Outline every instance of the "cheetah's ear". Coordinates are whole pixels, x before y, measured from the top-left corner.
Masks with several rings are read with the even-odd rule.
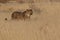
[[[25,9],[28,11],[32,11],[32,9]]]

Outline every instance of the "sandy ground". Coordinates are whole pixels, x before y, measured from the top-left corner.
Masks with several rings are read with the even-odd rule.
[[[41,13],[36,12],[36,14],[34,11],[32,16],[31,19],[32,20],[26,21],[18,20],[20,21],[15,20],[11,20],[11,15],[12,11],[22,9],[23,11],[26,7],[26,9],[30,7],[29,6],[24,4],[25,5],[20,6],[22,5],[17,4],[13,5],[15,4],[8,5],[10,4],[2,4],[2,6],[0,6],[0,40],[60,40],[60,31],[59,33],[60,27],[60,3],[51,3],[53,4],[47,3],[41,3],[41,5],[40,3],[38,7],[42,10]],[[6,21],[3,19],[8,18],[8,20]],[[20,7],[21,7],[21,8],[20,9]],[[13,8],[13,9],[12,10],[12,8]]]

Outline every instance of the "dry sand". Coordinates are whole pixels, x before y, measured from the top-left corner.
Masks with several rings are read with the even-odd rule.
[[[10,6],[9,4],[2,4],[2,6],[0,6],[0,40],[60,40],[60,32],[59,31],[60,30],[60,3],[52,3],[52,4],[48,3],[46,4],[46,3],[41,3],[41,4],[40,3],[38,7],[40,7],[41,10],[42,10],[41,13],[38,13],[38,12],[36,13],[34,12],[30,21],[22,21],[22,20],[17,21],[17,20],[11,20],[11,17],[10,16],[11,16],[11,14],[12,13],[11,10],[13,11],[14,10],[22,9],[22,10],[26,8],[26,9],[30,7],[24,5],[24,6],[23,5],[22,6],[18,4],[19,5],[15,4],[14,6],[12,3]],[[7,17],[9,19],[6,21],[4,20]],[[11,9],[9,9],[10,7]],[[22,7],[20,8],[20,7]],[[12,8],[13,8],[13,9]],[[16,8],[16,9],[15,9]]]

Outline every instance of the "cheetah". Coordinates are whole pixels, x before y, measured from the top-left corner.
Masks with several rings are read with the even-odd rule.
[[[24,20],[29,19],[30,19],[30,18],[33,13],[32,9],[28,9],[22,12],[14,11],[11,15],[12,20],[13,19],[18,19],[16,20],[20,19]]]

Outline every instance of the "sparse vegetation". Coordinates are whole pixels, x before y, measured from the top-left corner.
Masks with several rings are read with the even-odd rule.
[[[12,3],[11,4],[8,4],[8,3],[7,4],[4,4],[0,7],[0,40],[60,40],[60,33],[59,30],[60,30],[60,3],[53,3],[53,5],[51,5],[47,3],[41,3],[41,5],[39,6],[39,9],[38,6],[36,6],[37,4],[35,5],[35,4],[27,5],[26,3],[24,6],[23,4],[21,5],[21,4],[18,5],[18,4],[12,4]],[[12,20],[10,20],[11,14],[11,12],[18,9],[21,9],[21,10],[23,9],[24,10],[24,9],[27,9],[30,8],[34,10],[34,13],[32,17],[31,21],[15,21],[15,20],[12,21]],[[39,11],[40,11],[40,8],[44,10],[41,15],[38,14]],[[10,11],[10,12],[4,12],[4,11]],[[3,21],[8,19],[8,21]],[[22,6],[23,5],[23,6]],[[30,7],[29,6],[30,6]],[[37,12],[37,13],[36,12]],[[36,13],[36,14],[35,13]],[[38,14],[38,15],[37,14]]]

